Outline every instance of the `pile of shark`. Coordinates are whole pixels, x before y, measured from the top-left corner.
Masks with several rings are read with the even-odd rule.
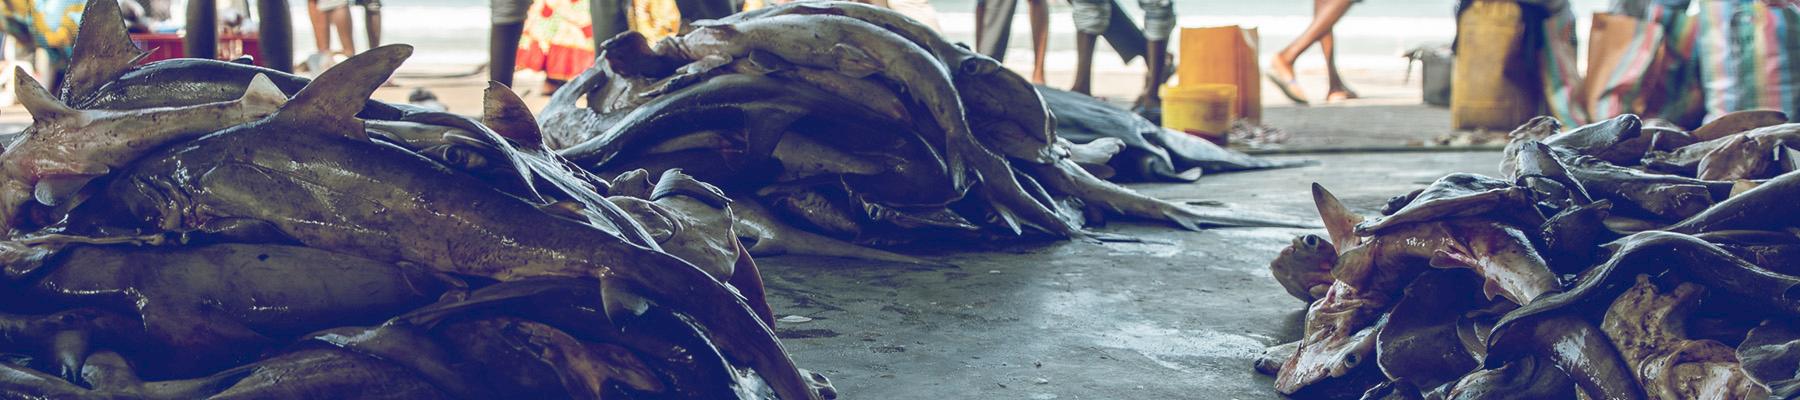
[[[1498,178],[1464,173],[1448,175],[1424,188],[1392,199],[1379,216],[1364,218],[1317,184],[1312,195],[1329,236],[1300,236],[1271,263],[1272,274],[1290,294],[1308,303],[1300,341],[1269,348],[1254,367],[1274,376],[1277,391],[1300,398],[1400,399],[1800,399],[1800,215],[1792,211],[1800,190],[1800,126],[1774,110],[1730,114],[1692,131],[1630,115],[1566,130],[1551,118],[1534,119],[1512,132]]]
[[[859,250],[855,246],[1016,237],[1091,238],[1089,229],[1113,215],[1165,222],[1187,228],[1254,226],[1305,226],[1300,222],[1221,211],[1210,212],[1149,197],[1100,178],[1124,172],[1136,177],[1193,180],[1206,169],[1225,171],[1294,166],[1245,156],[1178,133],[1186,158],[1172,156],[1159,135],[1166,131],[1129,113],[1085,96],[1042,91],[998,62],[952,42],[926,26],[888,9],[850,2],[793,2],[696,23],[693,31],[654,42],[628,32],[604,44],[597,64],[559,89],[539,117],[545,145],[585,169],[604,177],[641,169],[653,173],[678,168],[706,182],[719,183],[744,219],[764,222],[787,235],[747,238],[753,249],[844,249],[838,255],[896,259]],[[804,245],[784,244],[780,236],[807,238]],[[1059,136],[1060,131],[1081,135],[1080,145]]]
[[[16,91],[34,124],[6,141],[0,164],[0,217],[6,231],[0,254],[0,398],[560,398],[835,399],[827,379],[797,367],[776,338],[757,267],[735,234],[729,199],[719,190],[677,170],[629,171],[602,180],[528,138],[541,136],[531,111],[506,87],[489,87],[480,119],[369,99],[412,52],[407,45],[388,45],[357,55],[310,79],[236,62],[182,59],[145,63],[125,32],[115,0],[90,0],[65,86],[54,93],[20,72]]]

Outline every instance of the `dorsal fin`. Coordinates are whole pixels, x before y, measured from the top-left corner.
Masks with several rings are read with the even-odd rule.
[[[500,135],[515,141],[528,148],[539,149],[543,148],[543,140],[541,131],[528,106],[508,87],[498,82],[491,81],[484,95],[484,110],[480,121]]]
[[[316,127],[355,139],[368,140],[367,132],[356,117],[373,94],[413,52],[413,47],[403,44],[390,44],[355,55],[320,74],[303,88],[270,119],[277,122]]]
[[[15,66],[15,97],[30,114],[35,122],[45,122],[75,115],[79,112],[53,97],[41,84],[20,66]]]
[[[1312,187],[1315,204],[1332,242],[1339,252],[1344,252],[1361,244],[1361,239],[1355,235],[1355,226],[1363,221],[1363,217],[1352,212],[1320,184],[1314,183]]]
[[[247,86],[245,92],[240,98],[243,102],[251,104],[266,105],[278,107],[285,104],[288,100],[286,94],[265,74],[258,73]]]
[[[70,101],[88,96],[100,87],[118,77],[148,54],[137,47],[130,39],[120,7],[116,0],[89,0],[80,23],[72,52],[73,65],[69,69],[66,82],[61,93],[61,100]]]
[[[109,351],[96,352],[84,359],[83,369],[79,372],[81,378],[97,390],[122,392],[126,393],[143,385],[131,365],[115,352]]]

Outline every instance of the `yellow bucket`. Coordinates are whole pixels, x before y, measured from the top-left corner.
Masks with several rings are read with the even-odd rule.
[[[1177,85],[1218,84],[1228,84],[1237,86],[1237,108],[1235,114],[1237,118],[1260,123],[1262,107],[1260,97],[1263,78],[1258,62],[1258,51],[1259,41],[1257,28],[1247,28],[1235,26],[1184,28],[1180,29],[1180,62],[1177,66]]]
[[[1182,131],[1217,142],[1223,142],[1225,134],[1238,116],[1237,103],[1238,87],[1228,84],[1195,84],[1191,85],[1173,85],[1165,86],[1162,93],[1162,104],[1163,108],[1162,121],[1165,128]]]

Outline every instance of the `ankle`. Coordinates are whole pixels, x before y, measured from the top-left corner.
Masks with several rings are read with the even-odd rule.
[[[1271,61],[1271,68],[1273,68],[1292,73],[1293,65],[1296,61],[1298,57],[1289,55],[1284,51],[1276,54]]]

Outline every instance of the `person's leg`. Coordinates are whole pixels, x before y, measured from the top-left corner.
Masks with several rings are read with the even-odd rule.
[[[977,0],[975,6],[976,42],[980,44],[983,34],[984,21],[986,14],[987,2]]]
[[[511,23],[494,23],[491,28],[490,45],[490,61],[489,70],[490,80],[501,83],[510,87],[516,70],[516,58],[524,25],[521,21]]]
[[[319,0],[307,0],[307,12],[312,25],[315,41],[315,48],[317,53],[329,56],[330,52],[329,37],[329,33],[324,11],[319,9]],[[315,74],[319,71],[313,71]]]
[[[1142,108],[1160,108],[1160,90],[1168,74],[1169,61],[1168,52],[1168,42],[1173,32],[1176,20],[1171,0],[1139,0],[1141,7],[1144,11],[1144,32],[1149,43],[1144,60],[1147,66],[1146,84],[1136,105]]]
[[[1045,84],[1045,65],[1050,32],[1049,17],[1049,7],[1046,0],[1028,0],[1034,58],[1031,81],[1036,84]]]
[[[339,53],[347,57],[356,54],[356,48],[354,42],[354,31],[350,13],[350,6],[346,5],[344,6],[326,10],[326,16],[333,30],[337,35],[340,46]]]
[[[1355,99],[1360,96],[1346,86],[1343,81],[1335,62],[1335,36],[1332,30],[1328,29],[1325,34],[1319,41],[1320,50],[1325,59],[1328,77],[1329,87],[1326,98],[1327,102]],[[1315,8],[1320,3],[1326,0],[1315,0]]]
[[[676,4],[684,23],[701,20],[722,18],[735,13],[728,0],[677,0]],[[885,7],[887,3],[883,1],[875,5]]]
[[[1007,46],[1010,40],[1011,27],[1018,0],[978,0],[976,12],[976,45],[975,50],[979,53],[1000,61],[1004,61]]]
[[[1325,58],[1329,84],[1329,90],[1326,98],[1327,102],[1355,99],[1359,98],[1358,94],[1348,87],[1343,80],[1335,63],[1334,34],[1328,33],[1319,42],[1321,51]]]
[[[1295,40],[1277,54],[1271,62],[1270,69],[1273,79],[1288,84],[1293,95],[1302,99],[1306,97],[1298,86],[1293,84],[1295,74],[1292,65],[1306,49],[1323,38],[1348,10],[1354,0],[1315,0],[1315,19]]]
[[[1109,26],[1112,10],[1110,0],[1071,0],[1072,12],[1077,30],[1077,63],[1074,82],[1069,91],[1091,95],[1092,68],[1093,56],[1098,37]]]
[[[603,43],[608,40],[630,29],[626,14],[625,5],[619,0],[590,0],[590,12],[592,23],[593,38],[596,50],[604,48]]]
[[[523,31],[524,22],[531,3],[529,0],[490,0],[491,21],[489,55],[489,79],[511,87],[516,69],[516,57]]]
[[[366,27],[365,29],[367,37],[368,44],[371,49],[381,46],[382,21],[381,12],[382,5],[380,0],[367,0],[364,4],[364,11]]]
[[[1092,60],[1098,34],[1077,33],[1077,62],[1074,82],[1069,90],[1078,93],[1091,95]]]

